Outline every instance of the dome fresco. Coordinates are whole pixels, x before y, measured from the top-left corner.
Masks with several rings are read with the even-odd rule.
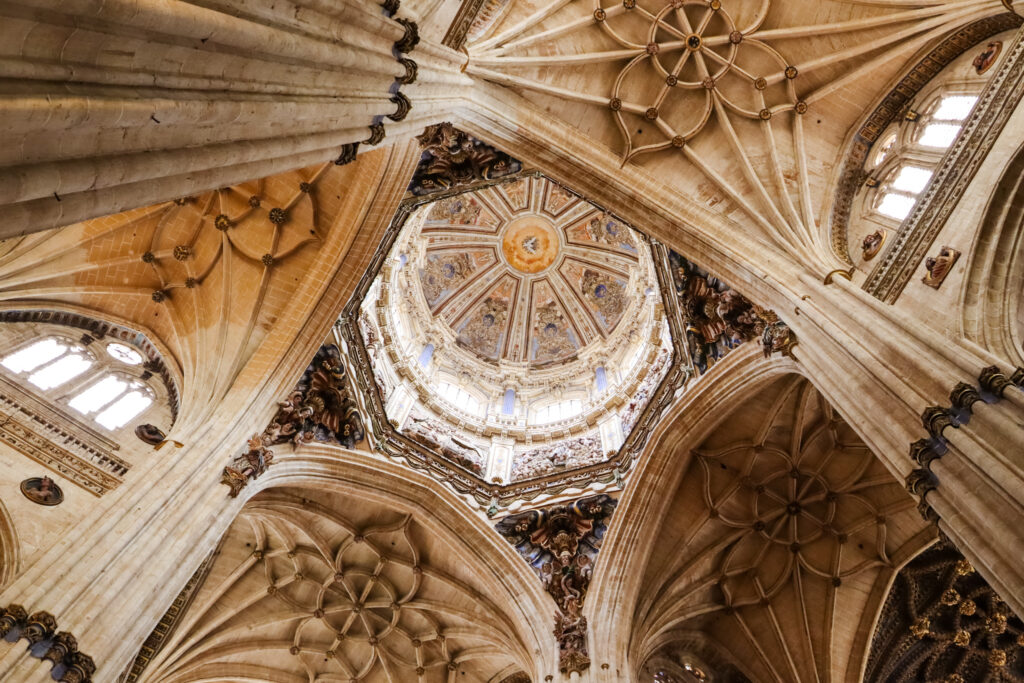
[[[641,298],[634,286],[643,276],[637,238],[628,227],[548,179],[527,177],[502,185],[442,200],[429,207],[421,228],[420,251],[410,260],[431,315],[451,329],[458,344],[487,362],[546,364],[570,359],[595,341],[608,339]]]
[[[389,421],[402,433],[489,482],[519,480],[603,462],[619,449],[671,362],[671,340],[648,240],[597,206],[541,175],[528,175],[422,204],[412,211],[398,235],[387,262],[363,302],[360,325]]]

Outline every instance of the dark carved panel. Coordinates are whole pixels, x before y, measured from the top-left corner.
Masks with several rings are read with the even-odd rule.
[[[560,645],[560,668],[563,673],[581,672],[589,667],[590,661],[587,645],[587,621],[581,612],[593,571],[594,564],[606,527],[617,501],[603,494],[580,499],[573,503],[511,515],[495,525],[498,532],[511,542],[538,574],[549,594],[554,598],[559,609],[555,616],[554,634]]]
[[[866,683],[972,683],[976,681],[1016,681],[1024,679],[1024,625],[950,542],[943,540],[914,559],[898,574],[880,615],[864,677]]]
[[[415,196],[424,196],[482,181],[494,180],[509,176],[522,170],[521,162],[457,129],[448,122],[429,126],[418,138],[423,150],[420,162],[408,189]]]

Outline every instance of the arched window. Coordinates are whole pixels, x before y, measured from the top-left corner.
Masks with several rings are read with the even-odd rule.
[[[485,413],[484,405],[478,399],[465,389],[449,382],[442,381],[438,385],[438,391],[440,395],[457,408],[475,416],[483,417]]]
[[[868,200],[870,211],[880,218],[883,223],[901,222],[910,214],[920,194],[926,187],[946,150],[952,145],[978,99],[976,93],[948,91],[933,97],[921,112],[909,110],[900,126],[903,130],[893,130],[883,137],[871,160],[871,169],[868,185],[874,189]]]
[[[145,359],[139,351],[126,344],[113,340],[96,340],[85,334],[79,339],[56,332],[42,339],[34,338],[17,345],[0,358],[0,364],[12,379],[22,381],[24,385],[59,407],[66,407],[110,432],[115,432],[131,423],[141,423],[157,398],[151,382],[152,373],[145,368]]]
[[[535,424],[544,424],[556,422],[574,417],[583,413],[583,402],[579,399],[570,399],[548,404],[534,410],[531,421]]]

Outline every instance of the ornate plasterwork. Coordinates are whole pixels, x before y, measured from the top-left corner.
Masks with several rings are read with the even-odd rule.
[[[983,92],[959,135],[944,157],[910,215],[903,223],[864,284],[865,291],[890,304],[897,299],[923,259],[995,144],[1024,94],[1024,44],[1019,34],[1002,59],[1002,63]]]
[[[921,681],[951,683],[968,683],[974,681],[1016,681],[1024,678],[1024,625],[949,541],[944,539],[917,557],[899,572],[879,616],[864,676],[866,683],[908,683]]]
[[[394,247],[411,215],[426,203],[455,196],[460,190],[443,192],[424,198],[410,197],[402,204],[380,246],[339,321],[338,330],[351,364],[355,387],[361,392],[360,403],[366,411],[371,441],[374,448],[442,479],[459,492],[469,494],[492,514],[517,500],[529,500],[543,494],[555,494],[569,487],[577,488],[618,483],[645,444],[659,417],[668,407],[687,379],[681,329],[677,330],[676,301],[674,297],[663,297],[660,302],[665,308],[668,325],[672,329],[669,361],[661,367],[664,374],[655,387],[647,387],[647,404],[632,406],[634,426],[616,453],[598,462],[575,469],[558,468],[525,481],[506,483],[487,482],[464,467],[398,430],[384,407],[396,389],[381,373],[378,359],[387,354],[384,343],[388,333],[378,334],[374,320],[367,326],[363,305],[379,274],[392,267]],[[662,293],[671,289],[671,278],[666,269],[657,268],[655,274]],[[478,180],[469,189],[491,187],[496,181]],[[370,330],[370,336],[365,338],[360,327],[361,316],[363,329]],[[652,244],[659,254],[664,252],[663,246]]]
[[[586,497],[572,503],[508,516],[496,525],[498,532],[511,542],[538,574],[549,594],[554,598],[559,610],[556,614],[554,634],[560,644],[560,669],[563,673],[582,672],[591,666],[587,643],[588,625],[582,611],[602,538],[617,501],[605,495]]]
[[[448,190],[463,188],[476,182],[499,180],[523,170],[521,162],[457,129],[447,122],[429,126],[417,139],[423,148],[419,165],[409,186],[409,192],[416,196],[425,196]]]
[[[249,481],[259,478],[273,462],[274,454],[269,447],[291,441],[296,446],[313,441],[336,443],[346,448],[351,448],[365,437],[362,419],[353,396],[346,369],[337,346],[329,344],[320,347],[290,395],[279,403],[276,415],[264,431],[253,436],[244,450],[222,471],[222,482],[230,488],[230,497],[236,497]]]
[[[393,275],[394,289],[391,298],[406,314],[420,320],[428,338],[440,348],[442,339],[467,350],[481,360],[510,371],[502,363],[522,363],[546,367],[601,349],[623,343],[617,331],[645,315],[642,291],[654,284],[648,258],[641,239],[626,225],[544,177],[525,177],[478,191],[456,195],[426,206],[411,218],[411,230],[399,243],[409,263]],[[423,298],[397,295],[408,287],[420,289]],[[476,371],[472,356],[459,358]]]

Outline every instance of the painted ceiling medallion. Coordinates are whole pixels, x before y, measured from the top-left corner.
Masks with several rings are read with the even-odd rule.
[[[548,268],[559,254],[560,249],[557,235],[551,221],[541,216],[524,216],[511,222],[505,230],[502,240],[502,251],[509,264],[515,269],[528,274],[536,274]]]
[[[410,265],[416,269],[423,300],[434,323],[443,325],[456,344],[489,363],[523,363],[547,365],[572,359],[590,345],[609,338],[637,308],[642,296],[639,240],[628,227],[548,179],[528,177],[437,201],[428,207],[418,236],[414,237],[416,256]]]

